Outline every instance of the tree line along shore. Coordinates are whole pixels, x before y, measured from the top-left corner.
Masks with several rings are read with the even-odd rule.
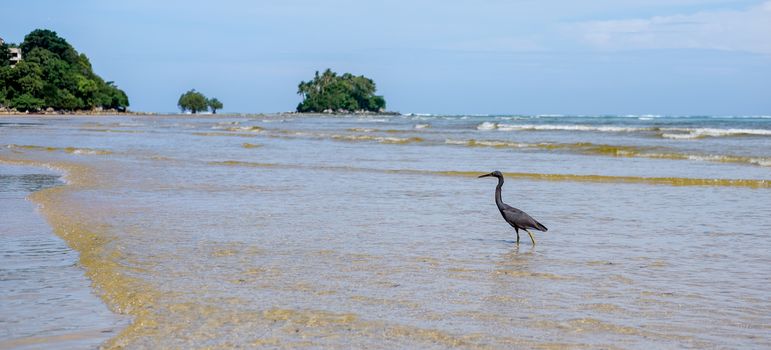
[[[46,29],[36,29],[26,35],[20,44],[6,43],[0,37],[0,115],[34,114],[39,115],[105,115],[120,114],[143,115],[159,115],[156,113],[134,112],[127,110],[130,104],[128,95],[114,82],[105,80],[95,73],[87,56],[79,52],[56,32]],[[376,86],[373,80],[362,75],[356,76],[350,73],[339,74],[327,69],[320,74],[317,70],[312,80],[299,82],[297,93],[302,99],[292,114],[399,114],[385,111],[386,103],[384,96],[376,95]],[[194,114],[211,110],[212,115],[225,106],[218,98],[209,98],[192,88],[180,96],[177,106],[183,114],[187,112]]]

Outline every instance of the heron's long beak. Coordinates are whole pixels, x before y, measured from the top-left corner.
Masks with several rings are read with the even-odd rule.
[[[477,177],[479,178],[488,177],[492,176],[492,173],[490,173],[483,175]]]

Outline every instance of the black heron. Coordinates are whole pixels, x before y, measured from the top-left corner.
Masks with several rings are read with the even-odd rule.
[[[518,229],[524,229],[529,235],[532,241],[533,245],[535,245],[535,241],[533,235],[528,229],[532,229],[542,231],[544,232],[548,230],[546,227],[534,219],[526,213],[518,209],[503,203],[501,196],[502,187],[504,182],[503,174],[497,170],[487,174],[479,176],[479,178],[486,177],[495,177],[498,179],[498,183],[495,193],[495,202],[505,221],[511,225],[515,229],[517,236],[517,245],[520,239]]]

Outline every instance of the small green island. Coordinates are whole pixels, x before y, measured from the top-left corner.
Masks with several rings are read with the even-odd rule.
[[[51,112],[106,111],[125,112],[130,103],[125,92],[117,87],[113,81],[106,81],[94,73],[90,62],[85,54],[77,52],[65,39],[58,36],[56,32],[42,29],[38,29],[29,33],[19,45],[0,42],[0,108],[11,111],[28,112],[46,111]]]
[[[328,69],[321,74],[317,71],[313,79],[307,82],[303,81],[299,84],[297,93],[303,97],[303,101],[297,106],[297,112],[306,113],[365,113],[369,112],[380,113],[385,112],[386,103],[383,96],[375,95],[376,86],[373,80],[363,76],[355,76],[349,73],[340,75]]]

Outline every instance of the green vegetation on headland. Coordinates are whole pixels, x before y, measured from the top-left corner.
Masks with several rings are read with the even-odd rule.
[[[375,95],[376,87],[374,81],[364,76],[355,76],[349,73],[340,75],[328,69],[321,74],[317,71],[313,79],[307,82],[303,81],[298,85],[298,94],[302,96],[303,100],[297,107],[297,112],[309,112],[313,113],[326,112],[339,112],[343,113],[354,112],[383,112],[386,105],[384,96]]]
[[[50,109],[60,111],[111,110],[124,112],[129,105],[128,96],[111,81],[105,81],[93,72],[91,64],[86,55],[78,52],[63,38],[59,37],[55,31],[37,29],[28,34],[20,45],[22,59],[12,66],[10,59],[10,46],[3,44],[0,48],[0,107],[25,112],[33,112]]]
[[[12,46],[6,43],[0,39],[0,68],[4,67],[9,66],[14,62],[10,61],[12,60],[12,55],[11,50]]]
[[[177,104],[181,111],[184,112],[189,111],[194,114],[209,109],[215,114],[217,110],[223,108],[223,104],[216,98],[207,99],[202,93],[198,92],[194,89],[182,94],[179,99]]]

